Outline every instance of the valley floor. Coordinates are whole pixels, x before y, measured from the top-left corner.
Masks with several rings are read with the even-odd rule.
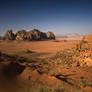
[[[76,45],[77,44],[81,41],[77,40],[72,40],[62,41],[64,40],[60,41],[56,41],[53,40],[49,41],[36,41],[32,42],[22,41],[17,42],[19,41],[1,41],[0,44],[0,51],[10,54],[16,54],[21,55],[25,54],[26,51],[29,50],[35,53],[31,53],[33,57],[34,56],[39,56],[37,57],[41,56],[39,57],[48,56],[46,57],[56,54],[56,52],[66,49],[69,49],[75,47]]]
[[[60,65],[52,60],[48,59],[54,56],[58,51],[62,51],[66,49],[70,49],[74,47],[77,47],[75,46],[81,42],[78,40],[71,40],[63,41],[65,40],[60,41],[54,40],[50,40],[52,41],[36,41],[32,42],[22,41],[0,41],[0,51],[3,53],[0,53],[0,61],[1,59],[0,66],[0,92],[92,92],[92,67],[64,67]],[[29,61],[26,60],[25,59],[26,57]],[[32,58],[33,58],[33,61],[30,61]],[[21,60],[24,60],[24,62],[21,62]],[[14,60],[14,63],[11,62]],[[6,54],[3,54],[4,53]],[[24,58],[21,58],[22,57]]]

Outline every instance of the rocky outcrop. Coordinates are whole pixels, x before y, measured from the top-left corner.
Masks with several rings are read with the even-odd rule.
[[[15,36],[13,32],[11,31],[13,30],[8,30],[4,36],[3,35],[2,39],[7,40],[15,40]]]
[[[41,32],[39,30],[35,29],[31,30],[26,34],[28,35],[26,35],[28,40],[40,40],[41,38]]]
[[[13,30],[8,30],[4,36],[3,37],[4,40],[26,40],[31,41],[44,40],[48,40],[55,39],[55,35],[51,32],[44,33],[39,31],[38,29],[34,29],[27,32],[26,30],[22,30],[18,31],[15,35],[12,31]]]
[[[55,35],[51,32],[48,32],[46,33],[47,39],[55,39]]]
[[[16,40],[26,40],[27,39],[26,34],[27,34],[26,30],[21,30],[17,32],[16,35]]]

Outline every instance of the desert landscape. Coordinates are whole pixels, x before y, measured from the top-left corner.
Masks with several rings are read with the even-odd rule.
[[[62,39],[62,36],[61,39],[59,39],[53,34],[54,35],[54,39],[47,39],[43,40],[41,39],[30,41],[31,40],[26,40],[24,39],[25,35],[22,30],[20,33],[23,33],[17,37],[21,39],[12,39],[13,35],[12,37],[11,31],[8,30],[5,35],[4,35],[0,41],[0,91],[3,92],[91,92],[92,90],[92,39],[92,35],[84,36],[79,40],[80,39],[75,40],[71,39]],[[36,34],[36,38],[37,38],[39,34],[39,38],[40,36],[38,30],[33,30],[32,30],[35,36]],[[3,38],[4,36],[4,40]]]
[[[92,92],[92,0],[0,0],[0,92]]]

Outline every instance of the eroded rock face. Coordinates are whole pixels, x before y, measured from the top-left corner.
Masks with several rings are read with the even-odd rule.
[[[27,32],[27,35],[26,36],[28,41],[32,41],[33,37],[31,31]]]
[[[40,40],[41,36],[41,32],[39,30],[35,29],[31,31],[33,36],[33,40]]]
[[[26,30],[21,30],[16,33],[16,35],[11,31],[13,30],[8,30],[4,36],[3,37],[4,40],[26,40],[30,41],[41,40],[45,40],[50,39],[48,40],[55,39],[55,35],[51,32],[44,33],[39,31],[38,29],[34,29],[27,32]]]
[[[48,32],[46,33],[47,39],[55,39],[55,35],[51,32]]]
[[[26,40],[27,39],[27,35],[26,37],[27,33],[26,30],[21,30],[17,32],[16,35],[16,40]]]
[[[27,39],[30,40],[40,40],[41,36],[41,32],[39,30],[35,29],[32,30],[27,33]]]
[[[2,39],[7,40],[15,40],[15,36],[13,32],[11,31],[13,30],[8,30],[4,36],[3,35]]]

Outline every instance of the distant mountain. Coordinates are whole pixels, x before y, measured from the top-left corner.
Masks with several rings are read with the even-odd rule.
[[[77,33],[70,33],[63,35],[68,38],[72,38],[79,37],[81,36]]]
[[[63,39],[68,40],[68,39],[75,40],[79,40],[83,37],[81,36],[77,33],[69,33],[59,36],[57,36],[57,39],[61,40],[65,40]]]

